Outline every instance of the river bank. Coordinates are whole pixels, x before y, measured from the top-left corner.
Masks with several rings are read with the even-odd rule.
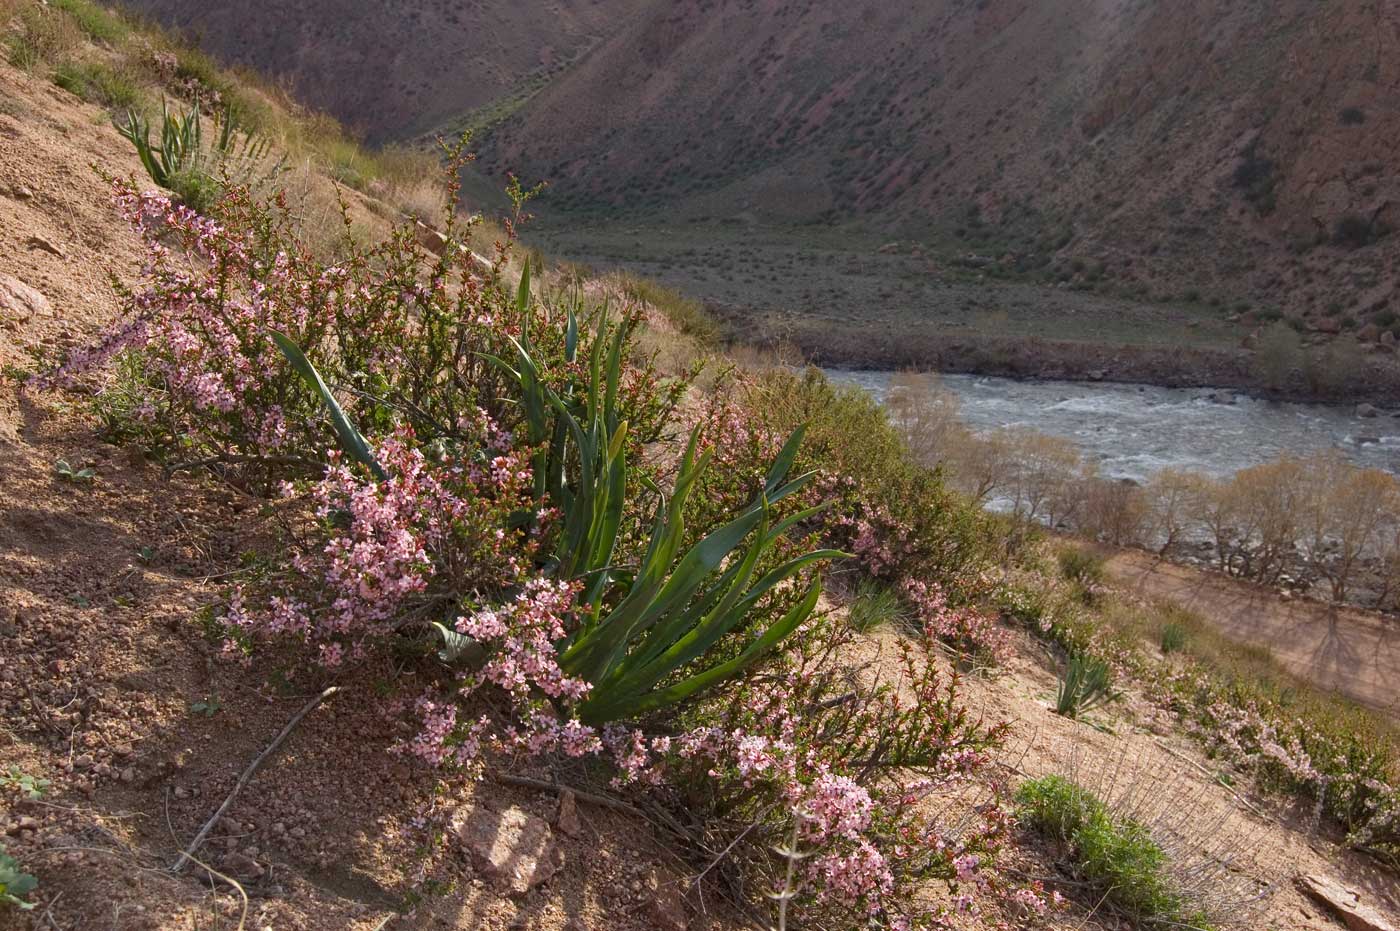
[[[1227,388],[1263,399],[1296,403],[1400,405],[1400,365],[1389,347],[1375,346],[1319,366],[1322,372],[1311,377],[1299,367],[1278,384],[1261,375],[1255,351],[1189,343],[1148,345],[1014,337],[988,337],[968,334],[946,335],[915,327],[896,329],[873,327],[838,331],[796,318],[781,335],[815,365],[842,369],[915,370],[1021,379],[1143,384],[1167,388]],[[1325,354],[1327,344],[1318,342],[1311,349]]]
[[[942,377],[941,386],[957,398],[959,420],[977,435],[1008,427],[1025,427],[1070,441],[1108,477],[1144,482],[1163,468],[1176,468],[1222,477],[1287,454],[1303,455],[1335,448],[1354,463],[1400,474],[1400,420],[1382,411],[1371,417],[1359,416],[1354,405],[1309,404],[1262,399],[1225,388],[1175,388],[1144,384],[994,377],[952,374]],[[836,382],[857,385],[883,401],[894,375],[889,371],[831,370],[826,373]]]

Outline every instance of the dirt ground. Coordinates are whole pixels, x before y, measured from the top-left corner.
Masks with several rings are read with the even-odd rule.
[[[1267,647],[1273,656],[1288,671],[1326,691],[1334,691],[1400,721],[1400,621],[1379,614],[1302,599],[1283,599],[1276,591],[1216,573],[1172,563],[1141,551],[1127,550],[1116,553],[1106,565],[1117,581],[1142,596],[1169,600],[1201,615],[1227,636],[1239,642]]]

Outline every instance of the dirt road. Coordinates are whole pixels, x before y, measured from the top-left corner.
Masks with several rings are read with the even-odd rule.
[[[1266,646],[1285,669],[1325,690],[1334,691],[1400,720],[1400,620],[1369,612],[1333,607],[1312,601],[1284,600],[1274,591],[1214,573],[1166,562],[1140,551],[1122,551],[1111,558],[1107,565],[1114,579],[1143,595],[1171,600],[1213,622],[1221,632],[1240,642]]]

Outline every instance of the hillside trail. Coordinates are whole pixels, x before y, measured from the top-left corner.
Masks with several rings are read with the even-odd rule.
[[[1139,550],[1125,550],[1115,553],[1106,564],[1112,579],[1140,596],[1168,600],[1202,616],[1225,636],[1242,644],[1265,647],[1284,669],[1322,690],[1337,693],[1400,721],[1400,621],[1380,614],[1303,599],[1287,600],[1271,589],[1209,571],[1176,564]]]

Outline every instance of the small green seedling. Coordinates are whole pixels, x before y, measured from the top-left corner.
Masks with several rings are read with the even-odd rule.
[[[211,695],[202,700],[191,703],[190,707],[190,711],[195,714],[201,714],[207,717],[211,717],[221,710],[222,706],[219,698],[215,695]]]
[[[23,773],[16,767],[11,767],[8,771],[0,775],[0,784],[6,788],[17,789],[26,799],[37,800],[45,795],[50,784],[49,780]]]
[[[60,458],[54,465],[54,472],[59,479],[76,484],[90,484],[94,482],[97,475],[96,470],[90,467],[85,467],[77,470],[73,469],[70,463]]]
[[[0,906],[11,905],[23,910],[33,909],[35,904],[22,899],[36,888],[37,884],[35,877],[20,870],[17,862],[0,848]]]

